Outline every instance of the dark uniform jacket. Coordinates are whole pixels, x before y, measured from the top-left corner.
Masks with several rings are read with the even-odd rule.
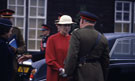
[[[47,40],[49,36],[43,36],[41,41],[40,48],[40,52],[36,52],[32,54],[32,60],[33,62],[36,61],[40,60],[45,58],[45,52]]]
[[[69,76],[73,76],[74,75],[76,77],[77,81],[104,81],[104,79],[103,74],[106,68],[108,67],[109,63],[109,52],[108,43],[106,39],[103,35],[101,35],[101,39],[99,41],[97,45],[91,52],[87,57],[90,61],[85,63],[81,66],[79,66],[80,60],[80,58],[84,56],[89,53],[91,48],[92,48],[95,43],[98,36],[98,33],[100,33],[93,28],[95,27],[88,26],[87,27],[79,29],[73,32],[71,36],[70,44],[68,53],[65,63],[65,68],[64,66],[67,75]]]
[[[0,62],[1,66],[0,66],[1,80],[4,81],[12,81],[13,73],[13,55],[14,55],[9,47],[9,46],[6,39],[0,37]]]

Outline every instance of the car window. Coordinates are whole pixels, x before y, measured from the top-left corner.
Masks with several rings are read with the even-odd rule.
[[[135,59],[135,37],[126,37],[117,39],[116,40],[110,52],[110,55],[111,59]]]

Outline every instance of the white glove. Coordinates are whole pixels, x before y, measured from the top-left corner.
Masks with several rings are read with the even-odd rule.
[[[64,68],[60,68],[59,71],[60,72],[59,75],[63,76],[61,77],[66,77],[68,75],[66,74],[65,73],[65,69]]]

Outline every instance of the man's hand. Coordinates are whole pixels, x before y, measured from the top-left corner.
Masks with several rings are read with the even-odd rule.
[[[22,62],[32,58],[32,55],[25,55],[21,56],[18,60],[18,62]]]
[[[67,74],[65,74],[65,69],[64,68],[60,68],[59,71],[60,72],[59,75],[63,77],[67,77]]]

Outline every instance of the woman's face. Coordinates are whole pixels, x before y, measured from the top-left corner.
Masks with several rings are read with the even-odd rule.
[[[47,36],[49,35],[50,31],[51,30],[44,30],[46,31],[42,31],[42,35]]]
[[[60,24],[62,25],[57,25],[59,32],[65,35],[68,34],[71,29],[71,24]]]

